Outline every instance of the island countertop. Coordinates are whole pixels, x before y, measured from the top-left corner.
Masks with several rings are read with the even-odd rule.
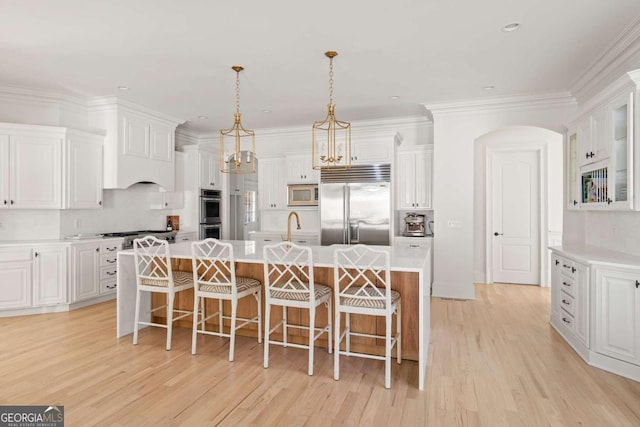
[[[430,249],[423,247],[410,248],[399,245],[387,246],[367,246],[373,249],[387,251],[390,253],[390,260],[391,270],[395,271],[412,272],[422,272],[427,261]],[[263,249],[267,244],[263,242],[226,240],[222,242],[232,243],[236,262],[255,263],[263,263]],[[349,246],[347,245],[332,245],[330,246],[311,246],[314,266],[332,268],[334,265],[334,252],[336,248]],[[179,242],[169,246],[170,255],[172,258],[187,259],[191,259],[191,242]],[[133,249],[122,251],[118,254],[128,254],[133,255]]]

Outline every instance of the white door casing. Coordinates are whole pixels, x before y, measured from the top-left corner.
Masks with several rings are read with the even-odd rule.
[[[491,270],[491,281],[496,282],[540,285],[540,151],[533,149],[497,151],[491,152],[491,168],[487,170],[491,175],[491,200],[486,201],[492,205],[488,217],[488,237],[491,241],[492,250],[487,252],[491,257],[491,263],[486,264]]]

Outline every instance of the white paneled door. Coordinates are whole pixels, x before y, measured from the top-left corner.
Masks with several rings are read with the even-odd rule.
[[[491,208],[493,229],[489,230],[492,238],[492,282],[527,284],[540,284],[540,167],[539,152],[535,150],[525,150],[523,151],[499,151],[492,153],[492,203]]]

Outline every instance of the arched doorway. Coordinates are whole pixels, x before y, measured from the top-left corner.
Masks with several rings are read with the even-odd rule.
[[[563,164],[562,135],[544,128],[519,126],[494,130],[477,138],[474,145],[474,273],[476,282],[487,283],[498,282],[534,284],[548,286],[548,246],[551,241],[553,245],[562,233],[563,187],[562,168]]]

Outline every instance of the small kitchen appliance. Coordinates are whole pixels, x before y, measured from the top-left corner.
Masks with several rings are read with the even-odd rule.
[[[417,213],[409,212],[411,213],[407,213],[404,219],[405,227],[403,234],[404,236],[415,237],[425,237],[425,216]]]

